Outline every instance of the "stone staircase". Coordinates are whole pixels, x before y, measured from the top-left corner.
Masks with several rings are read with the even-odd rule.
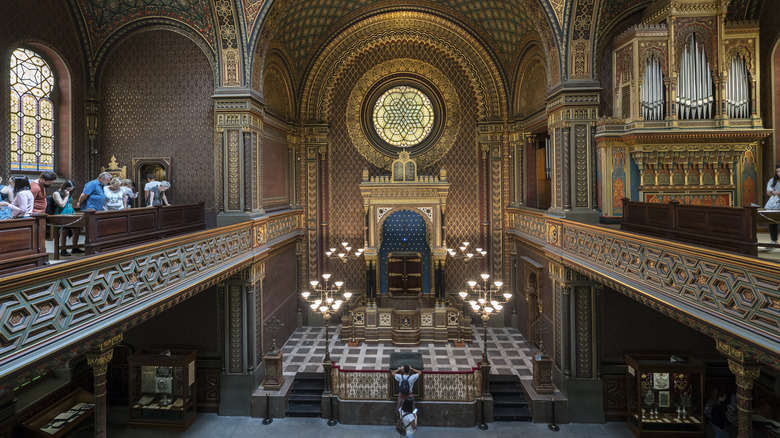
[[[489,391],[493,399],[493,417],[494,421],[532,421],[532,415],[522,386],[519,377],[512,375],[491,375],[490,380]]]
[[[320,373],[300,372],[295,375],[291,388],[287,407],[285,411],[285,417],[311,417],[320,418],[322,415],[321,402],[321,398],[325,388],[325,373]]]

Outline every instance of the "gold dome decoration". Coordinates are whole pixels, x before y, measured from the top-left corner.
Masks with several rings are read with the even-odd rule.
[[[361,107],[366,95],[373,86],[389,76],[401,73],[406,73],[423,77],[433,85],[440,94],[446,115],[443,131],[441,136],[434,146],[415,158],[419,167],[425,167],[438,161],[452,146],[455,140],[460,119],[459,97],[450,81],[440,70],[429,64],[416,59],[402,58],[387,61],[376,66],[365,73],[361,78],[357,80],[347,101],[346,116],[347,130],[351,141],[361,155],[377,167],[389,170],[393,161],[397,156],[389,156],[376,149],[366,136],[361,127]]]

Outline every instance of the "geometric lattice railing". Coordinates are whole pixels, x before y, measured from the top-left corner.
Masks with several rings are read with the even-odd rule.
[[[751,257],[677,243],[673,241],[555,218],[527,210],[510,210],[510,223],[515,227],[509,233],[541,245],[545,251],[561,256],[564,264],[628,295],[718,340],[727,341],[756,359],[780,369],[780,264]],[[540,234],[538,226],[526,227],[544,221],[544,234]]]
[[[418,384],[423,398],[426,401],[471,402],[481,395],[481,366],[467,371],[445,372],[424,372]],[[390,372],[386,370],[346,370],[334,365],[331,370],[333,382],[333,394],[344,400],[387,400],[391,398],[394,380]]]
[[[53,366],[89,348],[91,340],[115,331],[119,332],[196,293],[251,264],[256,253],[268,249],[264,246],[270,239],[277,243],[296,236],[300,231],[300,213],[286,213],[272,217],[170,238],[153,243],[85,258],[77,261],[49,266],[29,272],[2,278],[0,282],[0,366],[1,386],[12,385]]]

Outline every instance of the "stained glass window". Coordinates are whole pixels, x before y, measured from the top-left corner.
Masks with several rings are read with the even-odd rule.
[[[374,127],[378,135],[389,144],[399,147],[410,147],[418,144],[426,138],[431,131],[434,121],[434,112],[429,98],[418,89],[407,86],[398,86],[388,90],[380,96],[374,107],[373,116]]]
[[[20,48],[11,53],[10,66],[11,159],[11,170],[35,172],[53,170],[54,144],[54,106],[51,98],[54,86],[53,72],[47,62],[35,52]]]

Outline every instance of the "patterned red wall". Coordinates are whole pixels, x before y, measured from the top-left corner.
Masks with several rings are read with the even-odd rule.
[[[30,43],[41,44],[50,48],[62,58],[70,75],[71,99],[71,114],[64,116],[70,119],[71,152],[70,156],[71,166],[73,171],[71,175],[64,175],[79,183],[85,180],[84,169],[86,168],[85,151],[86,138],[84,120],[84,98],[87,79],[83,68],[85,63],[79,39],[78,31],[66,2],[59,0],[3,0],[0,4],[0,52],[3,64],[7,68],[11,53],[21,44]],[[8,146],[10,119],[8,104],[10,100],[9,91],[6,87],[0,87],[0,99],[3,103],[0,107],[0,135],[3,140],[1,144]],[[0,175],[6,180],[10,159],[7,147],[1,147],[0,152]],[[8,84],[8,70],[2,76],[4,84]],[[61,174],[60,166],[55,164],[55,169]]]
[[[463,241],[477,242],[479,234],[478,167],[479,153],[475,145],[476,133],[475,99],[465,74],[454,60],[430,47],[424,47],[407,42],[399,42],[386,45],[359,56],[334,86],[335,90],[352,90],[356,82],[371,68],[386,61],[399,58],[418,59],[432,65],[444,73],[452,83],[457,93],[457,103],[460,107],[461,119],[457,137],[450,151],[437,162],[427,168],[418,169],[420,174],[435,175],[444,166],[451,186],[447,202],[446,231],[445,240],[450,244]],[[347,132],[345,114],[349,93],[335,93],[332,109],[329,154],[330,159],[328,200],[330,207],[328,221],[331,246],[343,239],[352,242],[362,242],[364,230],[363,200],[359,190],[363,169],[368,167],[370,175],[388,175],[390,171],[378,169],[366,160],[353,146]],[[348,264],[331,263],[330,267],[335,277],[344,279],[348,288],[363,290],[365,283],[365,264],[362,259]],[[463,286],[467,276],[477,275],[478,266],[453,262],[448,264],[445,281],[448,290]]]
[[[289,204],[288,187],[289,176],[287,160],[288,156],[288,150],[286,140],[286,134],[276,128],[266,125],[264,127],[262,144],[263,154],[263,205],[265,209],[270,205]]]
[[[99,160],[105,167],[113,154],[121,165],[126,165],[130,173],[133,157],[172,157],[172,185],[168,199],[173,203],[181,204],[205,201],[207,211],[212,212],[216,210],[213,103],[211,97],[214,90],[212,69],[206,57],[199,47],[185,36],[170,31],[156,30],[134,34],[117,44],[109,55],[99,74],[99,96],[101,105]]]

